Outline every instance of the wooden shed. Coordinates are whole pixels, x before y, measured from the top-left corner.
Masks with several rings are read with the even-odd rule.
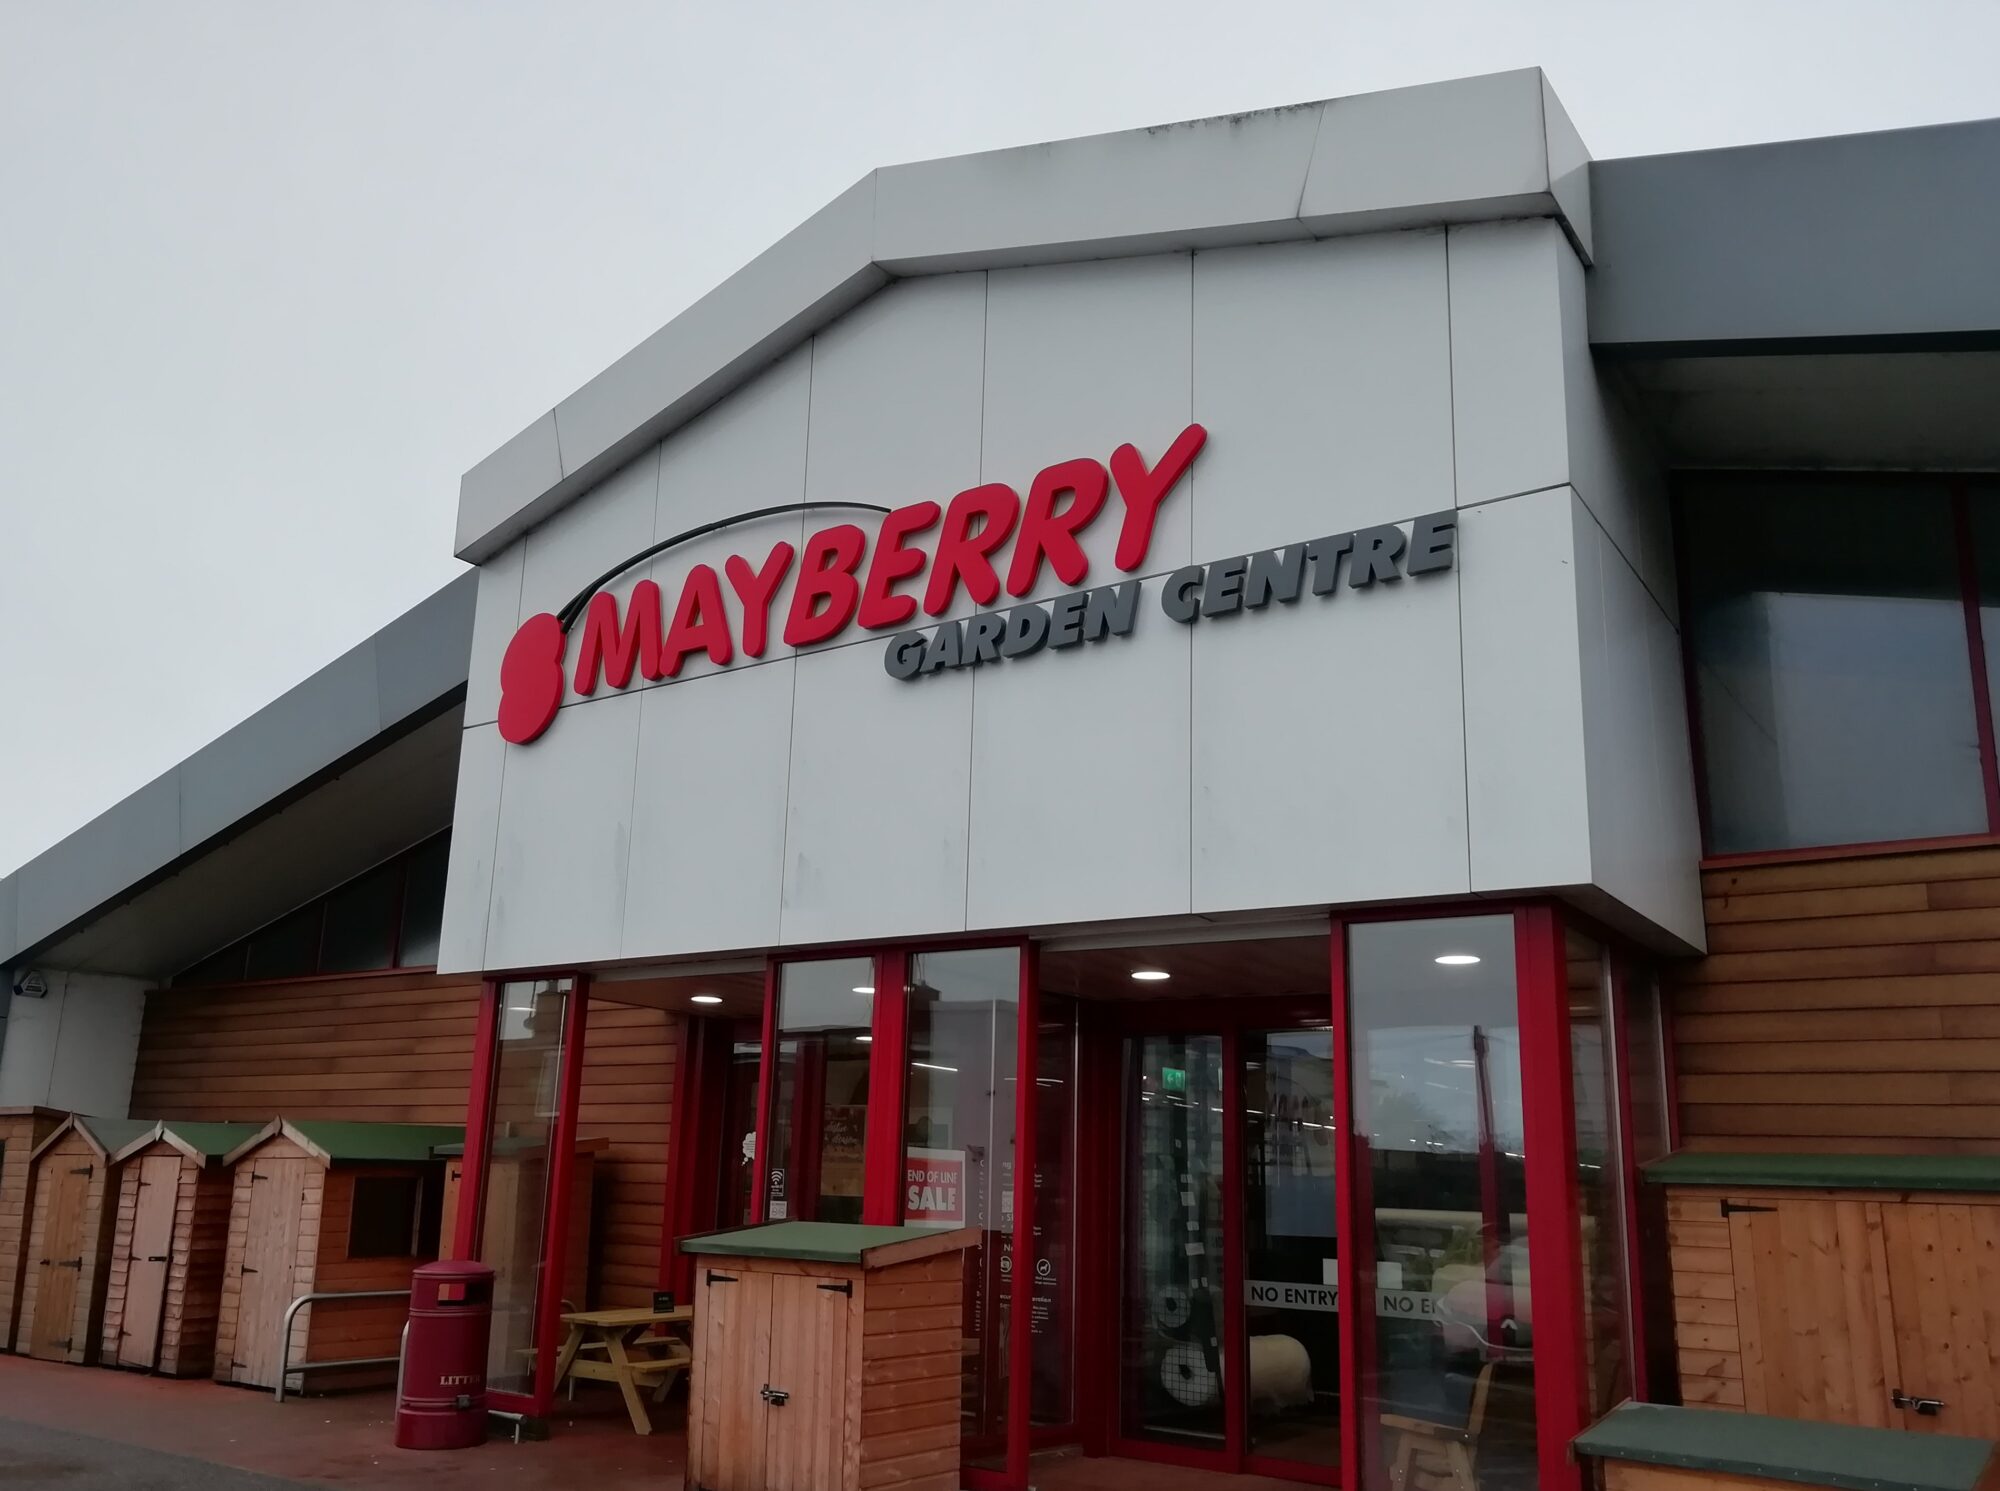
[[[212,1372],[233,1183],[223,1157],[259,1132],[259,1125],[167,1121],[132,1140],[111,1157],[118,1168],[118,1193],[99,1356],[100,1364],[176,1376],[204,1376]]]
[[[82,1364],[96,1360],[111,1244],[115,1193],[111,1185],[115,1153],[133,1138],[153,1128],[149,1121],[71,1116],[58,1125],[33,1152],[33,1193],[16,1347],[37,1358]]]
[[[947,1230],[792,1221],[684,1240],[681,1247],[697,1261],[693,1369],[688,1414],[688,1483],[701,1491],[854,1491],[893,1484],[900,1491],[956,1491],[960,1482],[964,1251],[982,1235],[974,1228]]]
[[[23,1282],[32,1191],[32,1153],[68,1116],[57,1110],[31,1106],[0,1108],[0,1350],[12,1350]]]
[[[451,1126],[280,1119],[258,1131],[225,1158],[232,1171],[231,1203],[214,1366],[215,1380],[275,1389],[281,1362],[312,1364],[322,1384],[338,1371],[343,1384],[390,1375],[407,1312],[407,1292],[414,1267],[437,1258],[443,1164],[433,1156],[440,1146],[463,1143],[463,1129]],[[279,1334],[291,1302],[311,1292],[370,1295],[305,1305],[294,1319],[288,1355]]]

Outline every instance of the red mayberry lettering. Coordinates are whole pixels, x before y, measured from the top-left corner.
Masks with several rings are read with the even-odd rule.
[[[766,650],[771,603],[795,556],[793,545],[781,540],[773,546],[761,568],[753,569],[747,561],[734,554],[725,560],[725,571],[743,606],[742,650],[750,658],[761,658]]]
[[[1110,457],[1110,470],[1126,508],[1114,559],[1117,568],[1130,573],[1145,562],[1160,505],[1179,480],[1205,443],[1206,429],[1198,423],[1187,426],[1174,440],[1157,465],[1149,471],[1140,453],[1130,443],[1122,445]]]
[[[700,563],[692,568],[684,583],[660,651],[661,676],[677,676],[685,656],[700,649],[718,666],[727,666],[734,655],[718,577],[712,567]]]
[[[563,691],[566,637],[556,616],[542,612],[524,622],[510,641],[501,661],[498,724],[500,736],[509,743],[524,744],[536,739],[556,717]]]
[[[1093,520],[1105,502],[1109,480],[1104,465],[1086,457],[1051,465],[1036,476],[1030,490],[1008,575],[1007,590],[1016,597],[1026,595],[1036,587],[1044,555],[1062,582],[1073,587],[1081,584],[1088,572],[1088,562],[1074,534]],[[1056,507],[1057,497],[1067,491],[1072,499],[1060,512]]]
[[[574,687],[577,693],[588,697],[596,691],[600,671],[614,689],[628,686],[636,663],[639,672],[650,681],[660,679],[661,619],[661,593],[656,583],[647,579],[634,586],[621,628],[616,597],[602,590],[591,598],[585,620]]]
[[[866,536],[858,526],[844,523],[818,532],[808,538],[801,561],[799,580],[787,618],[783,641],[794,647],[810,645],[833,637],[849,623],[857,606],[859,587],[853,576],[866,548]]]
[[[925,501],[895,509],[886,515],[877,534],[872,560],[860,596],[857,618],[863,628],[877,629],[901,625],[916,614],[916,598],[892,592],[895,582],[921,573],[928,561],[923,551],[904,547],[904,538],[927,529],[938,523],[942,511],[936,502]]]
[[[1000,593],[1000,583],[989,556],[1011,535],[1020,512],[1020,497],[1009,485],[994,483],[965,490],[953,498],[946,512],[923,605],[926,614],[940,615],[950,608],[960,579],[977,605],[990,605]]]

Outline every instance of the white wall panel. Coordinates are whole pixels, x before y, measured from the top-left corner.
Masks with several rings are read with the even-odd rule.
[[[488,968],[486,950],[503,776],[513,750],[499,736],[497,724],[488,723],[464,729],[457,778],[451,842],[437,966],[441,973],[477,972]]]
[[[1133,443],[1151,464],[1191,420],[1191,259],[1180,254],[993,272],[989,277],[982,479],[1014,485],[1025,502],[1035,473],[1058,461],[1087,457],[1106,463],[1118,444]],[[1144,573],[1161,572],[1191,560],[1191,487],[1183,484],[1160,508]],[[1089,564],[1089,585],[1120,578],[1112,562],[1124,509],[1113,484],[1101,516],[1079,539]],[[1035,596],[1057,595],[1070,589],[1044,564]]]
[[[859,501],[893,508],[927,500],[946,508],[955,493],[979,484],[987,285],[984,273],[939,276],[898,282],[821,334],[813,349],[812,397],[806,498],[816,501]],[[859,574],[864,580],[881,518],[872,514],[809,513],[807,533],[844,521],[854,522],[870,535],[870,548]],[[929,569],[898,583],[897,591],[921,601]],[[936,526],[906,541],[934,553]],[[953,614],[966,615],[975,607],[962,603]],[[852,632],[834,642],[854,640]]]
[[[620,693],[563,709],[549,731],[530,747],[508,750],[502,787],[486,951],[489,968],[513,968],[614,959],[620,954],[630,845],[630,816],[642,694]]]
[[[1193,410],[1211,434],[1192,471],[1193,558],[1200,562],[1453,507],[1450,337],[1444,233],[1425,231],[1198,254],[1193,267]]]
[[[147,985],[138,979],[45,969],[50,991],[41,999],[13,998],[6,1023],[7,1044],[0,1048],[0,1107],[36,1105],[119,1119],[128,1114]]]
[[[1585,883],[1591,868],[1579,643],[1579,593],[1590,588],[1579,579],[1573,493],[1564,486],[1461,512],[1460,587],[1464,649],[1464,716],[1472,889],[1489,892]]]
[[[794,659],[789,655],[720,679],[699,679],[644,691],[632,812],[632,843],[622,942],[624,957],[663,956],[682,952],[772,946],[779,941],[784,859],[786,790],[791,742]]]
[[[964,672],[933,677],[920,686],[891,680],[885,672],[879,643],[803,655],[796,662],[781,933],[785,943],[812,943],[958,930],[964,925],[973,678]]]
[[[1467,891],[1465,746],[1458,688],[1460,642],[1457,582],[1448,574],[1351,589],[1343,583],[1333,597],[1302,596],[1297,603],[1198,622],[1193,628],[1194,910],[1204,912],[1460,893]]]
[[[740,512],[804,501],[812,348],[803,347],[701,416],[663,445],[659,473],[659,500],[651,543]],[[688,574],[699,563],[717,571],[736,661],[749,661],[742,650],[744,608],[726,574],[726,559],[739,554],[754,567],[762,565],[774,544],[783,539],[799,551],[809,516],[793,512],[735,525],[666,552],[639,571],[662,588],[663,628],[669,625]],[[796,584],[796,556],[770,606],[766,660],[791,655],[783,639],[784,621]],[[703,651],[685,658],[678,677],[689,680],[719,670]]]
[[[1571,252],[1558,227],[1543,219],[1450,228],[1448,242],[1457,501],[1463,507],[1560,484],[1569,480],[1563,355],[1561,346],[1557,254]]]
[[[1190,910],[1190,639],[1187,630],[1158,612],[1155,586],[1146,586],[1134,634],[972,670],[974,696],[968,925],[989,928],[1170,914]],[[936,678],[901,685],[914,691],[932,688]]]
[[[552,520],[524,537],[523,576],[519,619],[545,612],[556,613],[577,591],[615,563],[650,545],[654,531],[658,488],[659,447],[648,449]],[[623,598],[639,576],[629,573],[609,587]],[[577,647],[577,634],[573,633],[569,651],[573,665]]]

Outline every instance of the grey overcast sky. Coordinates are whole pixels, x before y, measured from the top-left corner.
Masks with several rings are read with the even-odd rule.
[[[1991,0],[1441,3],[1412,0],[1068,0],[1064,3],[532,3],[0,0],[0,633],[1,637],[0,873],[37,853],[451,579],[453,514],[462,471],[873,166],[1540,63],[1598,158],[2000,115],[2000,7]]]

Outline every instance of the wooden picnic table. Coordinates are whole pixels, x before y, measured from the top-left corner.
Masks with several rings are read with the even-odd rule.
[[[641,1388],[652,1388],[654,1402],[659,1402],[692,1361],[691,1346],[677,1334],[650,1334],[663,1327],[684,1326],[693,1322],[693,1309],[684,1305],[671,1311],[631,1308],[566,1313],[560,1318],[570,1329],[555,1366],[558,1386],[565,1378],[607,1381],[618,1384],[636,1433],[651,1434],[653,1427]]]

